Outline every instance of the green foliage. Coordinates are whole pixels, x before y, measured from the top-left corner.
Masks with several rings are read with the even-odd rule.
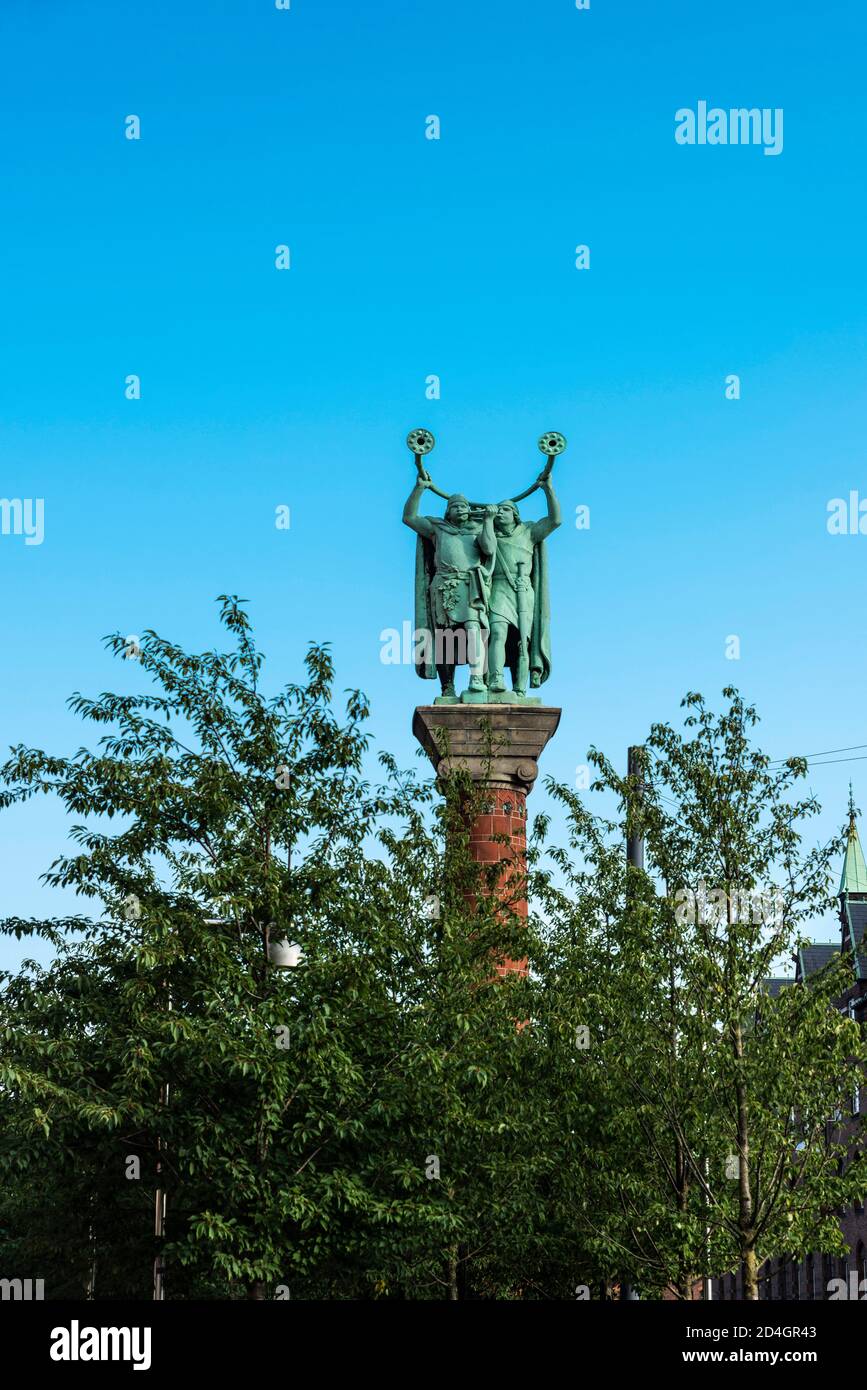
[[[840,959],[808,984],[786,987],[773,999],[764,986],[776,959],[794,954],[805,926],[827,908],[830,864],[841,845],[803,850],[800,826],[818,809],[812,796],[798,801],[792,790],[806,768],[799,759],[775,768],[748,740],[757,715],[728,689],[728,709],[715,716],[697,694],[686,697],[686,735],[660,724],[651,729],[639,778],[622,778],[603,755],[593,752],[601,788],[618,795],[624,816],[618,825],[596,821],[569,789],[552,788],[569,811],[570,849],[554,855],[561,880],[546,885],[553,941],[560,953],[558,1014],[588,1023],[595,1044],[583,1057],[584,1094],[594,1097],[597,1118],[589,1132],[575,1138],[573,1167],[562,1171],[565,1200],[576,1206],[591,1177],[583,1215],[590,1237],[586,1242],[610,1280],[620,1272],[645,1289],[673,1288],[687,1298],[698,1276],[721,1274],[742,1260],[752,1276],[766,1257],[844,1250],[837,1218],[841,1209],[864,1196],[865,1176],[859,1121],[848,1119],[849,1102],[867,1057],[858,1026],[839,1012],[839,998],[854,981],[851,960]],[[653,877],[624,865],[621,848],[626,830],[644,837]],[[564,978],[574,997],[562,999]]]
[[[380,785],[367,781],[367,703],[355,690],[336,715],[329,649],[310,647],[304,682],[269,696],[262,689],[263,664],[241,602],[224,596],[220,611],[232,649],[192,655],[150,632],[141,641],[140,666],[153,682],[149,693],[72,697],[71,708],[101,731],[97,746],[64,758],[17,746],[0,772],[0,807],[54,794],[72,815],[71,847],[44,876],[95,904],[96,915],[2,925],[8,935],[43,937],[56,951],[48,967],[30,961],[0,982],[0,1247],[5,1273],[45,1278],[49,1297],[150,1298],[154,1260],[165,1262],[169,1298],[265,1297],[286,1285],[292,1298],[573,1298],[582,1284],[598,1295],[626,1277],[646,1297],[728,1268],[736,1260],[841,1247],[835,1212],[864,1186],[852,1128],[827,1122],[844,1107],[864,1059],[863,1039],[834,1004],[848,979],[846,962],[772,1000],[761,983],[823,904],[830,848],[803,853],[798,827],[816,807],[790,795],[802,764],[774,771],[746,737],[755,717],[733,692],[719,717],[688,696],[687,737],[656,725],[648,738],[641,790],[596,754],[601,784],[621,799],[617,822],[598,820],[572,791],[552,786],[569,819],[566,847],[548,846],[545,816],[530,839],[531,918],[498,892],[497,867],[473,862],[467,832],[479,794],[457,776],[442,795],[380,754]],[[735,911],[741,891],[774,883],[784,897],[781,920],[755,923]],[[625,829],[644,834],[652,874],[626,867],[622,850]],[[720,889],[719,913],[684,912],[682,899],[702,882]],[[282,941],[300,948],[300,960],[284,970],[269,963],[269,948]],[[531,972],[498,977],[498,960],[528,956]],[[166,1194],[165,1235],[154,1238],[155,1192]],[[741,1161],[737,1182],[724,1173],[730,1153]],[[126,642],[116,635],[106,645],[122,658]]]
[[[50,1207],[71,1233],[60,1249],[31,1227],[25,1251],[55,1291],[86,1288],[96,1261],[96,1295],[148,1294],[155,1249],[149,1231],[159,1162],[168,1215],[163,1254],[173,1297],[288,1284],[293,1296],[443,1296],[474,1258],[481,1228],[490,1287],[499,1290],[498,1240],[513,1243],[512,1221],[521,1193],[517,1134],[530,1131],[520,1103],[528,1042],[519,1029],[521,986],[492,988],[492,950],[520,952],[517,923],[495,910],[461,832],[469,789],[455,787],[440,811],[432,810],[432,791],[382,758],[384,785],[373,788],[363,778],[365,700],[351,691],[343,722],[331,710],[332,665],[327,648],[309,649],[306,682],[269,699],[260,690],[261,659],[238,601],[223,599],[222,616],[236,649],[191,656],[150,632],[141,641],[141,666],[154,680],[157,694],[72,698],[82,718],[106,727],[96,750],[65,759],[18,747],[2,769],[6,805],[49,791],[83,819],[72,830],[77,852],[56,859],[45,878],[102,902],[99,920],[5,925],[8,932],[42,934],[58,947],[50,968],[30,964],[5,982],[0,1010],[3,1033],[0,1163],[4,1191],[20,1193],[3,1207],[8,1252],[17,1256],[28,1211]],[[301,946],[301,963],[286,970],[268,966],[268,943],[282,940]],[[141,1158],[141,1180],[126,1177],[129,1155]],[[425,1178],[428,1155],[438,1156],[441,1178]],[[439,916],[425,914],[425,898],[437,894]]]

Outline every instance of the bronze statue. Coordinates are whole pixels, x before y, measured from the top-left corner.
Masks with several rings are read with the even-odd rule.
[[[470,503],[462,494],[447,495],[436,487],[421,460],[434,446],[433,436],[426,430],[413,430],[406,441],[417,459],[418,480],[404,507],[403,521],[417,533],[415,601],[416,670],[424,679],[439,676],[442,694],[434,703],[540,703],[527,697],[527,687],[538,688],[550,674],[550,615],[545,540],[561,523],[560,511],[550,478],[554,460],[566,445],[562,436],[551,431],[540,439],[539,447],[550,459],[536,482],[522,493],[497,505]],[[523,523],[516,504],[538,487],[546,493],[549,513],[541,521]],[[418,515],[421,498],[428,489],[447,501],[443,519]],[[454,684],[455,667],[466,663],[470,670],[469,688],[458,697]],[[504,669],[511,672],[512,692],[505,690]]]
[[[494,506],[485,507],[482,520],[472,518],[469,503],[460,493],[449,497],[444,519],[417,515],[422,493],[433,484],[423,469],[402,513],[404,522],[418,533],[416,573],[416,632],[433,634],[433,653],[424,642],[417,666],[421,675],[433,676],[432,664],[439,675],[443,698],[455,699],[454,674],[457,663],[470,665],[469,692],[485,694],[485,650],[481,634],[489,629],[488,609],[496,543],[493,531]]]

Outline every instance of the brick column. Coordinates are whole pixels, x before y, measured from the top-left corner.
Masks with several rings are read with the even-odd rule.
[[[476,786],[483,790],[483,807],[470,826],[470,849],[475,860],[481,864],[502,863],[504,867],[497,890],[519,915],[526,917],[528,909],[524,892],[515,901],[513,878],[526,875],[526,801],[538,774],[538,758],[557,728],[562,710],[543,706],[458,704],[421,706],[414,711],[413,732],[428,755],[440,780],[460,769],[468,772]],[[527,970],[526,960],[505,959],[496,966],[499,975]],[[492,836],[508,837],[500,843]]]

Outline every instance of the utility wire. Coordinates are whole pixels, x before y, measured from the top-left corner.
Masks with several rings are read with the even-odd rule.
[[[862,745],[854,745],[846,747],[803,755],[791,755],[808,758],[825,757],[835,753],[848,752],[867,748],[867,744]],[[772,765],[784,763],[790,760],[789,758],[771,760]],[[842,761],[851,761],[844,758]]]
[[[815,768],[842,763],[849,763],[855,761],[860,761],[867,760],[867,756],[862,755],[858,757],[853,758],[831,759],[826,762],[811,763],[811,770]]]

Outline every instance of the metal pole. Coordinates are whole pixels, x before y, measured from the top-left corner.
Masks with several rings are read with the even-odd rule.
[[[166,1223],[167,1192],[162,1185],[163,1162],[162,1157],[164,1146],[161,1136],[156,1134],[156,1183],[154,1217],[154,1230],[156,1249],[153,1272],[153,1301],[165,1301],[165,1263],[163,1251]],[[167,1081],[160,1085],[158,1104],[161,1108],[167,1107],[170,1099],[170,1085]],[[171,1011],[173,1002],[168,986],[166,992],[167,1009]]]
[[[703,1297],[705,1301],[713,1301],[713,1280],[711,1276],[706,1276],[703,1282]],[[709,1263],[710,1240],[710,1225],[707,1224],[705,1234],[705,1255],[706,1263]],[[704,1164],[704,1174],[706,1187],[709,1187],[709,1159],[705,1155]],[[704,1200],[705,1208],[709,1206],[707,1194],[705,1191]]]
[[[165,1233],[166,1207],[166,1190],[161,1186],[162,1162],[161,1154],[163,1146],[161,1138],[158,1134],[156,1139],[157,1157],[156,1167],[157,1183],[155,1198],[154,1234],[157,1245],[157,1251],[154,1262],[153,1281],[153,1300],[158,1301],[165,1301],[165,1270],[162,1243]],[[160,1088],[159,1101],[161,1106],[168,1105],[169,1087],[167,1083]]]
[[[628,865],[644,870],[644,838],[636,830],[633,817],[627,803],[627,828],[626,851]],[[632,746],[628,748],[627,763],[627,773],[629,780],[641,778],[641,756],[644,749],[640,746]],[[620,1288],[620,1297],[622,1301],[639,1301],[639,1295],[625,1279],[621,1279]],[[639,779],[636,789],[636,800],[640,801],[643,785]]]
[[[639,869],[644,869],[644,840],[642,836],[632,832],[636,829],[627,811],[627,863]],[[643,746],[631,746],[628,750],[628,765],[627,772],[629,779],[637,779],[636,792],[636,800],[640,803],[643,792],[643,783],[641,777]]]

